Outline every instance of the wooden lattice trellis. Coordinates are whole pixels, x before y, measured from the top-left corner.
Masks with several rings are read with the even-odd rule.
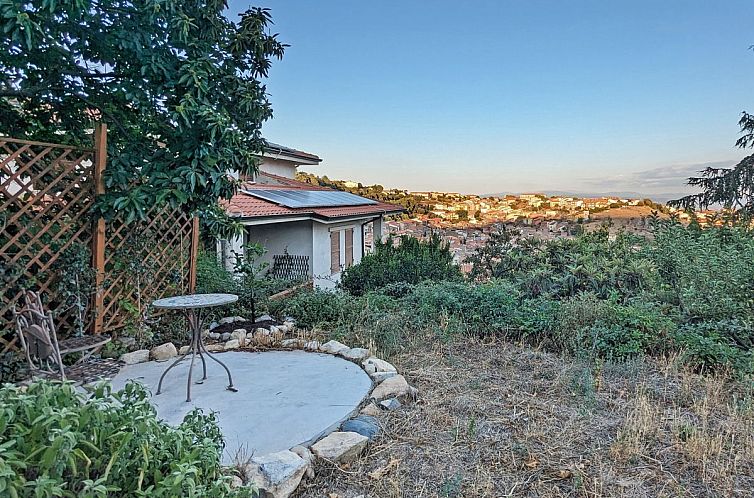
[[[10,330],[11,307],[19,301],[25,288],[32,288],[41,292],[48,298],[50,306],[60,308],[55,291],[55,263],[67,248],[76,243],[89,246],[93,238],[89,214],[94,198],[94,149],[10,139],[0,136],[0,271],[2,275],[2,301],[0,305],[0,318],[3,331]],[[71,328],[75,319],[73,309],[59,309],[57,319],[62,328]],[[0,348],[4,351],[14,346],[16,337],[0,333]]]
[[[171,295],[184,294],[193,290],[193,282],[195,278],[192,274],[198,235],[197,219],[190,216],[180,210],[167,207],[154,207],[147,214],[147,221],[125,224],[115,221],[107,224],[104,261],[105,275],[100,310],[97,316],[96,328],[104,330],[112,330],[128,324],[134,317],[135,310],[142,309],[153,300]]]
[[[309,257],[305,255],[291,255],[286,253],[281,255],[273,255],[273,265],[270,272],[274,277],[293,281],[300,280],[305,280],[309,278]]]
[[[94,148],[76,147],[0,137],[0,285],[2,289],[0,308],[0,353],[14,348],[16,339],[12,332],[11,308],[21,300],[23,290],[28,288],[41,292],[63,335],[75,328],[75,311],[62,305],[56,293],[56,263],[64,251],[75,243],[91,248],[97,288],[86,318],[89,329],[94,333],[113,330],[125,325],[140,301],[144,304],[164,295],[193,291],[195,283],[195,266],[198,243],[198,220],[183,211],[166,206],[155,206],[146,215],[146,221],[127,224],[118,219],[108,222],[92,217],[92,208],[97,195],[104,193],[103,173],[106,165],[106,126],[96,128]]]

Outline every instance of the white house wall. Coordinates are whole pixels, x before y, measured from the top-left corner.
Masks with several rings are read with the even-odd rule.
[[[260,165],[259,166],[260,171],[269,173],[291,179],[295,178],[296,170],[297,165],[288,160],[278,159],[270,157],[263,157]]]

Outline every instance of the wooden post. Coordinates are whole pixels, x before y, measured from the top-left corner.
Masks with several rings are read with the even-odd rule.
[[[102,333],[103,324],[104,302],[105,250],[105,220],[98,216],[94,227],[92,253],[92,265],[95,272],[95,292],[93,309],[94,313],[94,318],[92,322],[92,334],[98,334]],[[95,127],[94,135],[95,149],[94,172],[93,177],[95,194],[95,198],[105,193],[105,187],[103,175],[105,170],[107,157],[107,125],[100,122]]]
[[[193,294],[196,290],[197,266],[199,239],[199,218],[194,215],[192,226],[192,231],[190,252],[189,273],[189,293]]]

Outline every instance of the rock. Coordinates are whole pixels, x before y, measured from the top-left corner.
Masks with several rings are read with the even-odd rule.
[[[127,365],[130,365],[149,361],[150,351],[146,349],[135,351],[121,355],[120,361]]]
[[[341,431],[348,432],[354,432],[366,437],[371,441],[379,434],[380,428],[378,420],[372,416],[362,414],[352,419],[348,420],[341,425]]]
[[[232,478],[230,485],[231,489],[236,489],[242,486],[243,486],[243,480],[238,476],[234,475]]]
[[[376,383],[378,384],[389,378],[399,375],[395,372],[376,372],[374,373],[369,373],[370,378]]]
[[[372,391],[371,396],[373,399],[380,400],[398,397],[409,396],[411,393],[410,387],[405,379],[402,375],[397,375],[386,379],[382,382]]]
[[[321,346],[320,349],[321,351],[332,354],[339,354],[344,352],[350,349],[349,347],[335,340],[330,340]]]
[[[258,498],[288,498],[298,486],[308,466],[307,462],[297,454],[289,450],[282,451],[252,458],[246,469],[247,474],[256,485],[259,492]]]
[[[379,406],[388,411],[392,411],[396,410],[402,406],[399,400],[395,398],[390,398],[379,402]]]
[[[286,334],[289,330],[289,328],[283,324],[284,325],[280,325],[274,326],[276,329],[278,333]]]
[[[314,466],[314,456],[308,448],[304,446],[299,445],[292,448],[291,447],[291,451],[301,457],[307,464],[306,475],[309,479],[313,479],[315,477]]]
[[[220,339],[220,335],[221,334],[212,332],[208,334],[209,339],[218,340]]]
[[[293,331],[295,327],[295,322],[293,321],[285,321],[284,324],[288,329],[289,331]]]
[[[283,347],[290,348],[297,348],[301,347],[302,341],[299,339],[286,339],[281,342],[281,346]]]
[[[224,341],[225,341],[229,340],[231,335],[229,332],[225,332],[220,335],[220,339]]]
[[[150,358],[157,361],[164,361],[176,356],[177,352],[176,348],[174,344],[170,342],[154,347],[150,352]]]
[[[383,410],[376,405],[370,402],[370,403],[365,406],[360,412],[360,414],[366,415],[374,417],[380,415],[382,411]]]
[[[270,335],[271,333],[268,329],[264,328],[256,328],[255,330],[255,334],[259,335],[266,336]]]
[[[206,350],[210,352],[220,352],[225,350],[225,345],[223,344],[208,344],[210,345],[205,345]]]
[[[247,333],[245,329],[236,329],[230,334],[230,339],[235,339],[239,341],[239,345],[242,346],[246,345],[246,343]]]
[[[240,347],[240,341],[237,339],[232,339],[227,341],[224,345],[224,350],[237,349]]]
[[[233,322],[243,322],[247,321],[244,317],[240,316],[234,316],[233,318]]]
[[[269,314],[266,314],[262,315],[256,319],[257,322],[266,321],[272,321],[274,320]]]
[[[232,323],[235,321],[235,317],[223,317],[219,322],[219,324],[227,324]]]
[[[360,362],[364,360],[369,357],[370,353],[368,349],[362,348],[351,348],[338,354],[343,357],[350,360]]]
[[[318,457],[336,463],[344,463],[352,461],[357,458],[367,445],[368,439],[366,436],[353,432],[334,432],[315,443],[311,448],[312,452]]]
[[[321,344],[320,342],[316,340],[305,342],[303,348],[309,351],[317,351],[321,348]]]
[[[277,334],[282,332],[277,326],[271,325],[270,325],[268,330],[270,334]]]
[[[208,328],[210,331],[219,326],[219,323],[215,321],[212,321],[208,327]]]
[[[384,360],[374,357],[370,357],[362,363],[364,370],[368,373],[388,372],[392,372],[396,373],[397,369],[390,363]]]
[[[185,345],[180,348],[178,352],[179,355],[184,355],[188,353],[190,349],[190,347],[189,345]]]

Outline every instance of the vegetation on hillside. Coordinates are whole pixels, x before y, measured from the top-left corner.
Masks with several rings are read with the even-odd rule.
[[[445,337],[458,334],[505,337],[530,342],[573,355],[615,360],[679,352],[699,369],[731,368],[743,374],[754,370],[754,265],[754,238],[749,227],[700,228],[694,225],[686,227],[673,220],[655,220],[654,237],[646,239],[623,233],[611,238],[608,229],[547,241],[526,238],[513,241],[509,232],[498,235],[474,257],[473,281],[460,281],[457,271],[442,271],[409,281],[415,274],[409,261],[420,244],[405,239],[408,249],[404,252],[390,244],[381,246],[377,253],[353,268],[343,282],[344,293],[304,292],[273,306],[278,312],[295,316],[301,325],[334,331],[334,335],[375,342],[386,354],[401,350],[407,336],[420,329]],[[440,252],[421,252],[421,267],[448,268],[447,256]]]

